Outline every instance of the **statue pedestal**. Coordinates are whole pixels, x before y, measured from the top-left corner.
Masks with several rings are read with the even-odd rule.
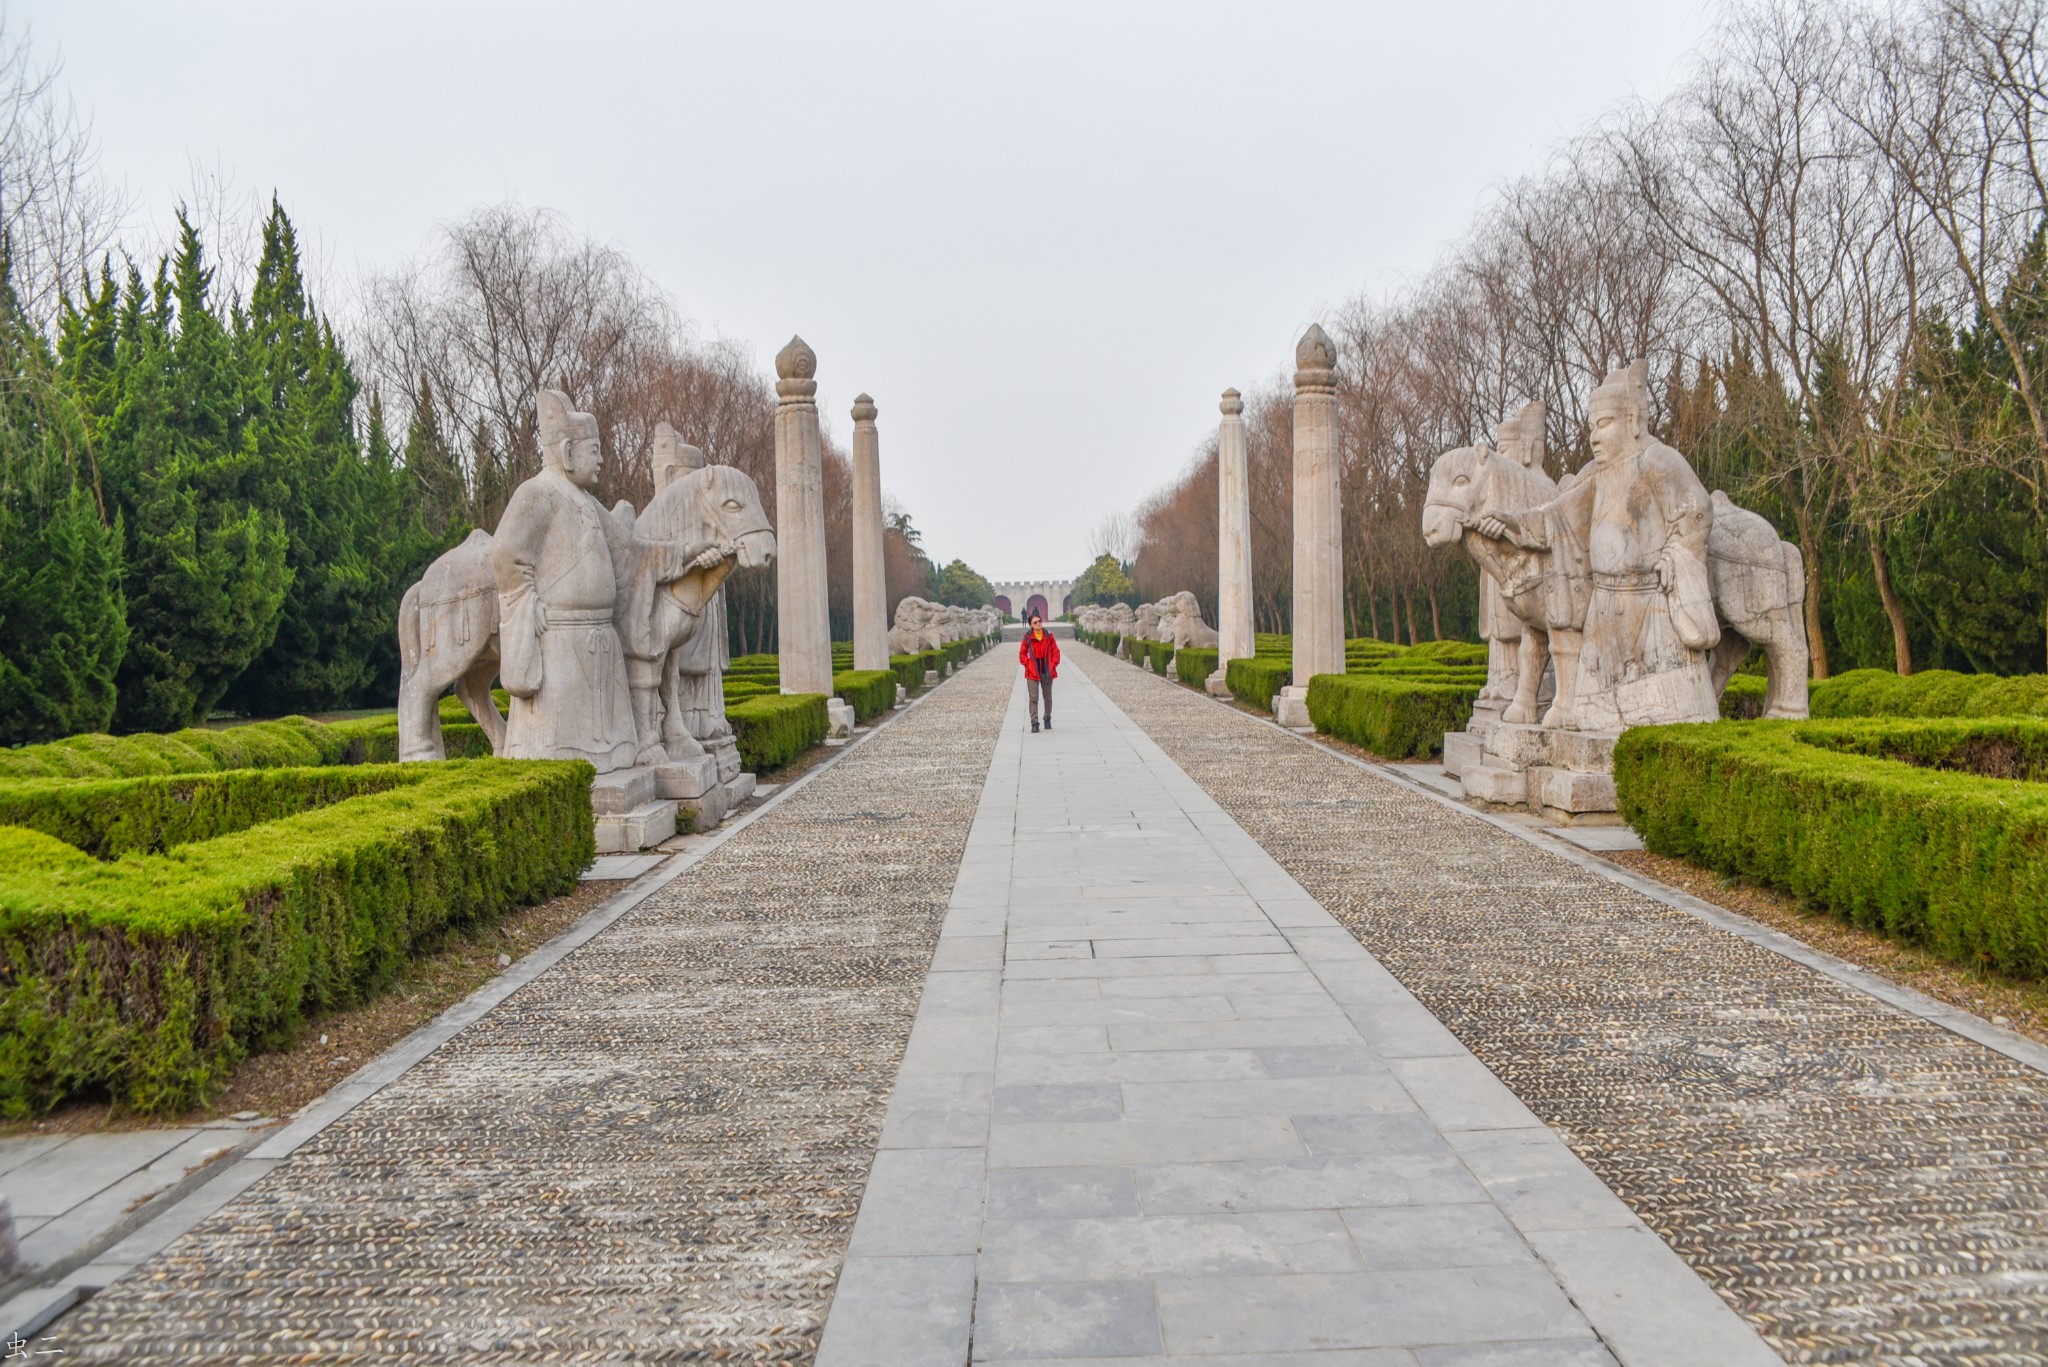
[[[1620,731],[1570,731],[1501,722],[1476,710],[1468,731],[1447,733],[1444,746],[1446,770],[1459,778],[1465,797],[1492,805],[1529,809],[1564,824],[1606,824],[1618,821],[1616,796],[1612,773],[1612,750]]]
[[[1205,688],[1209,695],[1222,699],[1229,699],[1232,695],[1227,683],[1227,663],[1210,674],[1205,681]]]
[[[1275,695],[1273,702],[1274,715],[1279,724],[1289,729],[1304,732],[1313,732],[1314,726],[1308,712],[1306,701],[1307,689],[1303,687],[1288,686]]]
[[[828,737],[834,739],[845,739],[850,737],[856,722],[856,715],[852,706],[842,698],[831,697],[827,699],[828,722]]]
[[[697,832],[712,830],[754,793],[755,775],[741,772],[736,739],[726,736],[710,742],[704,755],[613,771],[593,779],[592,794],[597,850],[599,854],[630,853],[655,846],[673,838],[686,814]]]

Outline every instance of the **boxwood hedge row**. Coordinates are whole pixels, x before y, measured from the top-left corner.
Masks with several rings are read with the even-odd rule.
[[[1204,687],[1208,676],[1216,670],[1220,655],[1219,648],[1184,647],[1176,653],[1174,667],[1180,681],[1198,689]]]
[[[725,713],[734,731],[744,769],[762,774],[784,764],[824,741],[830,726],[824,694],[785,694],[775,693],[749,698],[728,706]]]
[[[864,723],[895,706],[897,676],[893,670],[864,671],[848,670],[834,674],[834,692],[854,709],[857,722]]]
[[[456,923],[488,921],[514,906],[567,892],[594,855],[588,764],[492,760],[360,769],[346,773],[308,769],[224,773],[184,824],[164,816],[177,781],[163,776],[94,782],[86,800],[74,801],[51,783],[9,794],[9,817],[33,824],[0,826],[0,1112],[18,1118],[95,1089],[140,1112],[175,1111],[205,1098],[246,1050],[287,1040],[306,1011],[345,1004],[391,976],[420,940]],[[50,830],[60,830],[118,858],[100,860]],[[209,826],[220,833],[144,853],[177,834],[202,834]],[[301,811],[257,821],[290,805],[295,794]]]
[[[1444,732],[1464,729],[1483,682],[1440,682],[1411,677],[1349,673],[1312,676],[1307,693],[1307,709],[1317,731],[1347,740],[1387,759],[1440,757]]]
[[[1955,961],[2036,977],[2048,972],[2048,785],[2035,780],[2048,771],[2048,722],[2027,718],[1729,722],[1630,729],[1615,746],[1615,773],[1620,809],[1650,850],[1779,888],[1863,927],[1923,945]]]
[[[1809,693],[1812,716],[1832,718],[1879,716],[1910,717],[2048,716],[2048,675],[2003,676],[1931,670],[1905,677],[1887,670],[1858,669],[1812,685]]]

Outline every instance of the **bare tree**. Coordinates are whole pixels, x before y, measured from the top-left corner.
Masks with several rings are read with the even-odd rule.
[[[0,16],[0,230],[4,230],[15,289],[28,318],[53,320],[61,294],[80,286],[84,273],[112,249],[128,212],[125,199],[98,174],[98,152],[91,126],[58,91],[59,62],[37,60],[28,30]]]

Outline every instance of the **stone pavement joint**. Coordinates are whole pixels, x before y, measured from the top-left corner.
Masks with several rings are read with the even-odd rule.
[[[1967,1024],[1900,1008],[1902,993],[1767,947],[1771,937],[1660,900],[1579,850],[1547,847],[1177,685],[1090,653],[1099,686],[1238,822],[1520,1099],[1790,1361],[2007,1365],[2048,1359],[2048,1077],[2027,1064],[2038,1047],[2001,1052],[1953,1032]],[[1629,1245],[1548,1234],[1530,1239],[1546,1257],[1619,1262]],[[1465,1155],[1478,1171],[1506,1175],[1526,1157],[1503,1147]],[[1514,1197],[1536,1219],[1564,1194],[1533,1189]]]
[[[819,1367],[1170,1361],[1392,1367],[1493,1363],[1735,1366],[1778,1361],[1753,1332],[1344,929],[1072,663],[1062,672],[1057,730],[1029,735],[1016,685],[966,847],[817,1359]]]

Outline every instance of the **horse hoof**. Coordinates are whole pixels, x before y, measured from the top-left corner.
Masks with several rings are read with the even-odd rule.
[[[1514,725],[1525,725],[1530,723],[1532,719],[1532,712],[1517,705],[1506,708],[1502,719],[1504,723]]]

